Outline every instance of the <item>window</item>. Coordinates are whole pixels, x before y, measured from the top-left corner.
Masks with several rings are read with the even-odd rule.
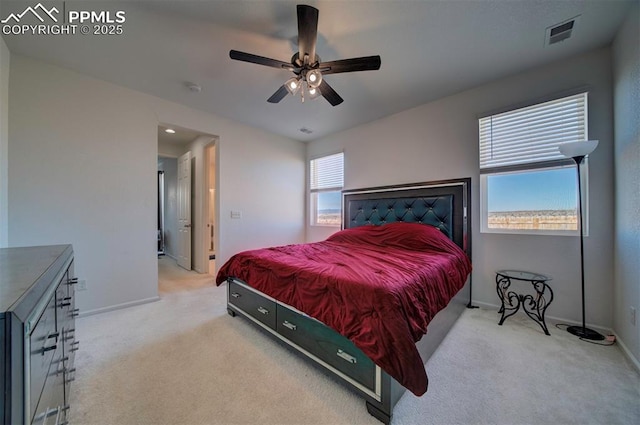
[[[480,172],[481,182],[481,231],[501,233],[560,234],[575,234],[577,230],[577,184],[575,163],[561,155],[557,148],[562,143],[587,140],[587,93],[582,93],[478,119],[479,120]],[[584,179],[583,194],[588,193]]]
[[[310,224],[322,226],[340,226],[342,209],[341,202],[341,191],[343,187],[344,177],[344,153],[339,153],[310,160],[310,176],[309,180],[310,184]]]

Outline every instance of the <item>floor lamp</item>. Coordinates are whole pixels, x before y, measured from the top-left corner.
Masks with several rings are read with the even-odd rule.
[[[596,331],[586,327],[585,322],[585,294],[584,271],[583,225],[582,214],[581,180],[580,173],[580,166],[585,156],[586,156],[595,150],[598,144],[598,140],[590,140],[588,141],[583,141],[566,143],[559,146],[560,153],[566,157],[572,158],[576,164],[578,184],[578,225],[580,233],[581,280],[582,300],[582,326],[568,326],[567,331],[574,335],[590,340],[604,340],[605,337]]]

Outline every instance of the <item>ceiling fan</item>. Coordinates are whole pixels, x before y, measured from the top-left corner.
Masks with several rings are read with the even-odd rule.
[[[315,52],[317,37],[318,9],[307,5],[297,5],[298,35],[298,52],[293,55],[290,62],[285,62],[231,49],[229,54],[231,59],[292,71],[296,75],[286,81],[267,101],[271,103],[278,103],[289,93],[293,95],[300,92],[303,103],[306,91],[309,98],[315,98],[321,95],[334,107],[344,101],[323,77],[329,74],[373,70],[379,70],[381,63],[379,55],[323,62]]]

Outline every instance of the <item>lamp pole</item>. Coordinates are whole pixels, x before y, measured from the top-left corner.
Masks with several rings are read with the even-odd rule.
[[[583,226],[582,211],[581,181],[580,166],[585,156],[586,155],[580,155],[572,157],[576,164],[578,184],[578,223],[580,235],[581,286],[582,298],[582,326],[568,326],[567,331],[581,338],[592,340],[603,340],[604,336],[593,330],[586,327],[585,318],[585,291],[584,268]]]

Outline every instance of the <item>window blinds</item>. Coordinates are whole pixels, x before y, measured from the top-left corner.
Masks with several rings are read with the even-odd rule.
[[[486,117],[479,119],[480,149],[480,168],[482,173],[492,172],[489,169],[508,167],[513,169],[524,168],[535,168],[566,159],[558,150],[558,145],[568,142],[587,140],[587,92],[578,94]]]
[[[344,180],[344,153],[339,153],[311,160],[310,163],[310,192],[334,191],[342,189]]]

